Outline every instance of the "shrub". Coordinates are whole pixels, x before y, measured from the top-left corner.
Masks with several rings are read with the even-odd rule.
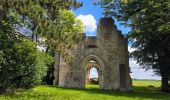
[[[53,62],[53,61],[52,57],[45,53],[37,50],[35,43],[27,39],[23,39],[21,40],[16,42],[16,41],[11,42],[7,41],[4,42],[9,42],[0,45],[3,48],[0,48],[0,89],[3,90],[7,89],[8,88],[29,88],[42,83],[42,78],[46,75],[47,67],[49,64]],[[1,40],[1,36],[0,38]]]

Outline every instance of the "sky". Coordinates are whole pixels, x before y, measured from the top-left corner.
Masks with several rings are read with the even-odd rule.
[[[87,36],[96,36],[96,31],[98,22],[100,18],[104,17],[102,13],[102,9],[99,7],[94,6],[93,4],[93,0],[77,0],[79,1],[83,1],[83,5],[82,7],[78,9],[73,11],[77,17],[77,19],[79,19],[83,22],[84,28],[84,32],[85,32]],[[135,60],[131,59],[129,60],[131,71],[131,73],[130,74],[133,79],[147,79],[154,80],[158,80],[162,79],[158,76],[154,74],[153,70],[144,71],[146,70],[144,69],[142,69],[141,66],[138,65]],[[123,34],[127,34],[131,29],[132,28],[125,27],[119,23],[119,22],[115,20],[115,24],[116,24],[118,29],[122,31]],[[94,67],[90,72],[90,76],[91,78],[96,77],[98,76],[97,71]],[[131,52],[135,49],[130,48],[130,45],[128,46],[129,52]]]

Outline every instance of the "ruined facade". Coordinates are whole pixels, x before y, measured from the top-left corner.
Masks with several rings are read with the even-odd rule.
[[[65,87],[84,88],[85,88],[85,85],[89,79],[89,72],[92,67],[96,68],[98,72],[99,88],[103,89],[120,90],[127,91],[132,89],[132,82],[130,76],[129,62],[127,40],[117,28],[114,24],[114,20],[111,18],[101,18],[99,22],[99,24],[97,28],[97,36],[93,37],[89,36],[84,36],[84,37],[83,41],[79,43],[74,51],[73,50],[74,60],[70,63],[69,64],[63,61],[61,57],[55,62],[57,63],[55,67],[55,76],[54,85],[57,85]]]

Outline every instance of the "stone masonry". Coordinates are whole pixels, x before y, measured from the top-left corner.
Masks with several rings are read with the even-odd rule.
[[[77,45],[75,50],[73,51],[74,59],[71,63],[67,63],[62,60],[62,57],[59,57],[56,65],[55,68],[55,76],[54,85],[62,86],[63,87],[84,88],[89,75],[88,73],[91,67],[87,65],[89,65],[92,61],[96,61],[95,62],[94,68],[95,66],[98,72],[99,84],[99,88],[102,89],[119,90],[124,91],[128,91],[132,89],[132,83],[131,78],[129,72],[130,74],[129,62],[127,40],[117,28],[114,23],[114,20],[111,18],[101,18],[99,22],[99,24],[97,28],[97,36],[85,36],[84,34],[84,38],[83,41],[78,44]]]

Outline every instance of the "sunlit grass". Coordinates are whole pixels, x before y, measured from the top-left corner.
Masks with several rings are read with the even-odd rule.
[[[134,80],[133,82],[133,86],[149,86],[160,87],[161,84],[160,81],[154,80],[156,81],[146,80]]]
[[[100,90],[98,89],[98,85],[94,85],[88,84],[86,85],[86,89],[69,89],[58,87],[42,85],[44,86],[38,86],[32,89],[23,91],[19,91],[13,94],[11,93],[0,94],[0,100],[170,100],[170,94],[166,93],[163,93],[159,92],[160,81],[143,81],[135,80],[134,82],[133,80],[134,90],[131,92],[125,92],[106,90]]]

